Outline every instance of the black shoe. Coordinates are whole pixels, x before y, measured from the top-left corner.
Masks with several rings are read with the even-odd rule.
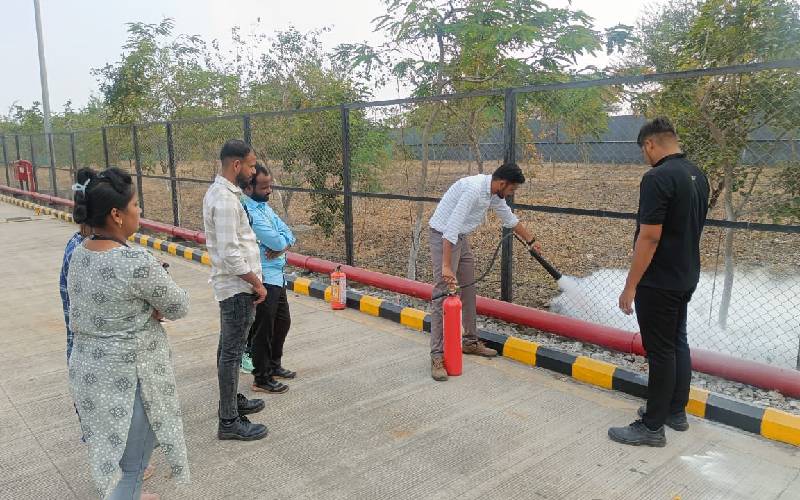
[[[229,423],[219,422],[218,429],[218,439],[223,440],[238,440],[249,441],[262,439],[268,435],[268,428],[262,424],[253,424],[244,416],[239,416],[238,418]]]
[[[665,425],[676,431],[685,431],[689,429],[689,425],[685,411],[676,414],[672,414],[668,416],[665,422]],[[646,412],[646,406],[640,406],[637,413],[640,418],[643,417]]]
[[[279,367],[272,370],[272,376],[281,378],[286,379],[294,379],[296,376],[296,372],[288,370],[283,367]]]
[[[278,381],[271,377],[263,380],[255,380],[251,388],[254,392],[260,392],[276,394],[284,393],[289,390],[289,386],[288,386]]]
[[[652,431],[646,427],[642,420],[638,420],[625,427],[613,427],[608,430],[609,439],[624,444],[638,446],[643,445],[655,447],[662,447],[666,446],[666,439],[663,425],[659,430]]]
[[[262,411],[265,407],[265,402],[261,399],[256,399],[248,400],[245,396],[241,394],[237,394],[237,409],[239,415],[246,415],[256,413]]]

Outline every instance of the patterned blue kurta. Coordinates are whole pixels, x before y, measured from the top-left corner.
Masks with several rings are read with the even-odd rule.
[[[142,402],[157,440],[171,467],[172,475],[178,482],[189,482],[189,470],[180,408],[176,392],[171,350],[163,326],[152,317],[153,309],[159,310],[166,319],[179,319],[188,313],[188,297],[186,292],[179,288],[154,257],[144,249],[120,247],[105,251],[90,251],[80,244],[73,252],[67,281],[70,300],[70,326],[75,335],[73,351],[69,363],[70,386],[74,401],[80,414],[82,431],[88,446],[91,472],[99,494],[104,498],[111,493],[121,477],[119,463],[126,446],[137,384],[141,387]]]

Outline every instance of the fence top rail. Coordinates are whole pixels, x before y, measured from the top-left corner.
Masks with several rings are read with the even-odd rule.
[[[71,129],[65,132],[66,133],[101,133],[103,127],[99,127],[101,128],[89,128],[75,129]],[[108,125],[105,127],[110,127],[113,125]],[[124,125],[119,125],[122,126]]]
[[[417,104],[478,97],[490,97],[504,95],[508,90],[514,94],[575,89],[615,85],[632,85],[670,80],[755,72],[769,70],[800,70],[800,57],[773,61],[744,64],[713,68],[704,68],[670,72],[572,81],[558,83],[542,84],[467,92],[366,102],[343,103],[335,105],[289,110],[279,110],[171,120],[106,125],[100,129],[78,129],[53,133],[96,132],[104,128],[118,128],[138,126],[214,122],[225,120],[242,119],[246,116],[255,117],[283,116],[349,109],[356,109],[407,104]],[[4,135],[33,135],[13,133]]]
[[[750,73],[759,71],[800,69],[800,58],[794,58],[765,62],[734,65],[714,68],[706,68],[669,72],[615,77],[573,81],[560,83],[544,84],[517,87],[510,89],[515,93],[524,93],[573,89],[615,85],[631,85],[680,79],[687,79],[708,76],[717,76],[733,74]]]
[[[590,209],[512,203],[511,207],[515,210],[549,213],[555,214],[572,215],[629,220],[636,220],[637,213]],[[707,219],[705,225],[709,227],[713,227],[792,234],[800,234],[800,225],[791,225],[749,222],[745,221],[731,221],[715,219]],[[416,196],[389,193],[378,193],[355,191],[349,193],[354,197],[383,199],[403,201],[437,203],[442,200],[438,197]],[[274,185],[272,189],[277,190],[299,192],[313,194],[322,194],[342,196],[348,194],[341,190],[323,190],[289,186]],[[198,182],[198,179],[184,179],[191,182]]]
[[[102,128],[108,129],[106,130],[125,129],[129,129],[134,125],[122,124],[113,124],[111,125],[106,125]]]
[[[342,106],[352,109],[398,105],[407,104],[415,104],[437,102],[451,100],[458,100],[467,98],[482,97],[500,96],[505,93],[505,89],[488,89],[490,90],[445,94],[432,96],[428,96],[405,98],[377,101],[348,103]]]
[[[40,132],[38,133],[4,133],[0,134],[0,137],[5,138],[11,139],[15,137],[27,138],[34,137],[44,137],[49,134],[42,133],[44,132]],[[52,132],[48,135],[55,136],[69,136],[74,132],[70,131],[61,131],[59,132]]]
[[[634,140],[576,140],[572,139],[564,140],[550,140],[516,141],[518,145],[528,144],[541,145],[561,145],[565,146],[576,145],[599,144],[604,145],[608,144],[613,145],[621,144],[626,145],[635,145],[638,149],[638,143]],[[800,142],[800,138],[776,138],[772,139],[758,138],[748,138],[747,143],[787,143]],[[448,147],[457,146],[473,146],[473,143],[467,142],[429,142],[427,146],[444,146]],[[504,146],[503,142],[477,142],[477,146]],[[424,145],[423,143],[405,143],[398,146],[415,147],[420,147]]]

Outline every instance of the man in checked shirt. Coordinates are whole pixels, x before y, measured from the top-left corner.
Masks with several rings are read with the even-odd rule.
[[[269,430],[264,425],[251,423],[245,415],[262,411],[265,406],[262,399],[250,400],[238,392],[238,380],[240,361],[244,350],[248,332],[254,320],[256,305],[264,301],[267,293],[262,281],[260,249],[240,200],[243,195],[242,188],[249,185],[255,173],[256,157],[252,148],[241,140],[229,140],[223,146],[220,153],[221,169],[203,199],[203,216],[207,247],[211,263],[211,281],[215,297],[220,307],[221,330],[217,354],[218,380],[220,393],[218,439],[255,440],[265,438]]]
[[[491,176],[482,174],[461,178],[450,187],[442,198],[429,222],[430,231],[429,240],[435,285],[434,293],[454,290],[457,285],[468,285],[474,281],[475,258],[471,250],[469,235],[484,222],[488,208],[492,208],[500,218],[504,227],[510,228],[530,246],[538,249],[535,238],[529,229],[520,222],[507,205],[505,198],[513,194],[519,186],[525,182],[524,174],[517,164],[507,163],[498,167]],[[476,321],[476,293],[474,285],[461,288],[463,339],[463,353],[488,357],[495,357],[497,352],[478,341]],[[446,381],[448,377],[443,364],[443,331],[442,298],[432,301],[431,318],[431,375],[435,381]]]

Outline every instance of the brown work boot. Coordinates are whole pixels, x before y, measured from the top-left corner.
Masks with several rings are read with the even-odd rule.
[[[448,381],[448,376],[444,367],[443,357],[439,356],[437,357],[435,356],[431,358],[431,375],[434,380],[439,381]]]
[[[486,347],[484,343],[480,341],[469,344],[463,344],[462,349],[463,354],[476,355],[486,357],[494,357],[497,355],[497,351],[493,349]]]

